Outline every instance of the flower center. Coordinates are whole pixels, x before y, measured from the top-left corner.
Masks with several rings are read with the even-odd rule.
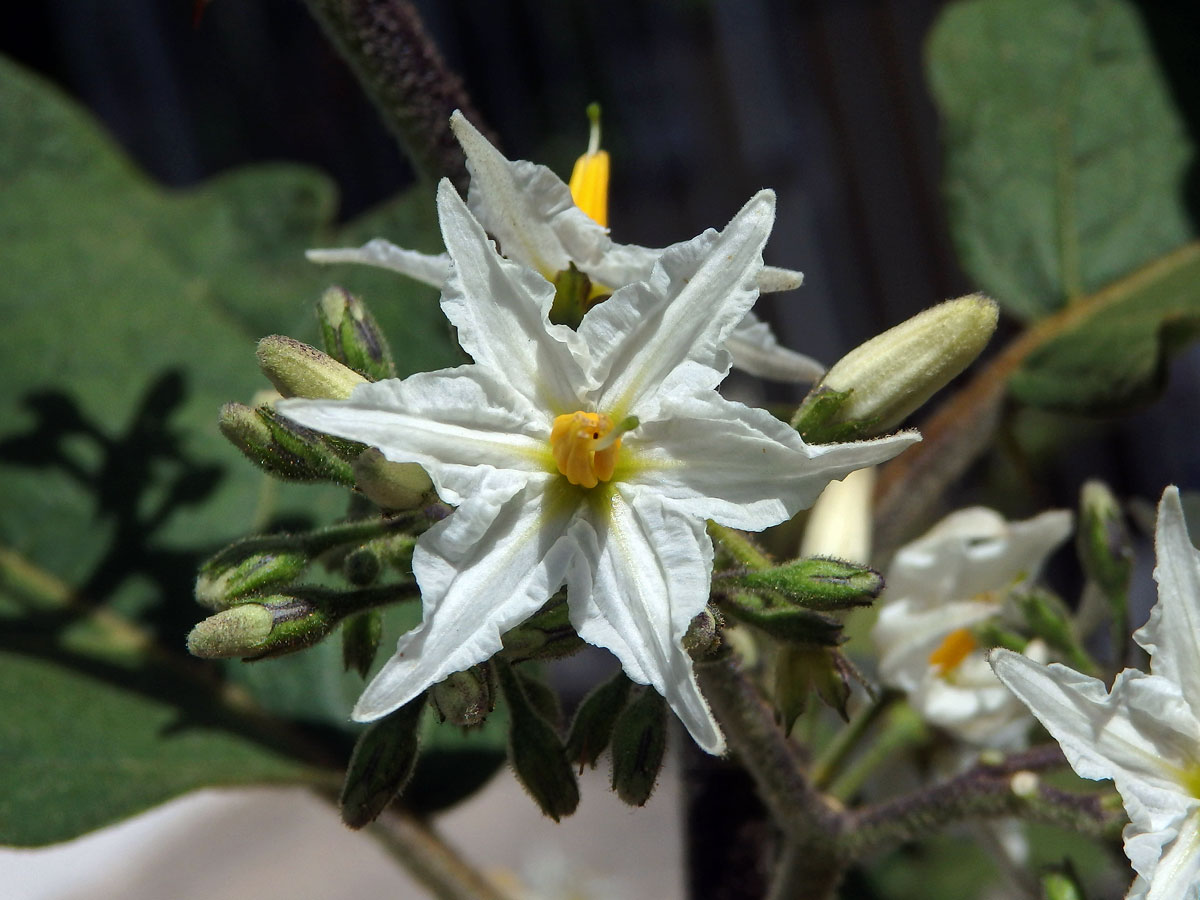
[[[949,633],[942,642],[928,657],[929,664],[939,669],[937,674],[944,677],[960,665],[967,655],[978,647],[977,641],[968,629],[960,628]]]
[[[555,417],[550,438],[551,451],[558,469],[572,484],[592,489],[601,481],[609,481],[612,477],[623,433],[631,427],[628,422],[621,423],[623,427],[615,429],[611,417],[603,413],[577,411]]]

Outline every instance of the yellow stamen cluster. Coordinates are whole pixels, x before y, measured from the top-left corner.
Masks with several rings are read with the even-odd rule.
[[[588,151],[576,160],[569,183],[570,191],[575,204],[601,226],[607,227],[608,188],[610,165],[609,154],[600,148],[599,106],[593,103],[587,110],[591,121],[591,133]]]
[[[607,440],[614,427],[611,417],[605,414],[578,411],[555,417],[550,438],[551,451],[558,469],[572,484],[592,489],[601,481],[611,480],[622,438]]]
[[[939,668],[938,674],[943,677],[947,675],[960,665],[967,655],[978,647],[978,642],[968,629],[960,628],[949,633],[942,642],[928,657],[929,664]]]

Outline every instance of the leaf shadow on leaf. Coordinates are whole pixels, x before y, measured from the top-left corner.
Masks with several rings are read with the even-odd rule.
[[[63,472],[93,498],[94,521],[112,526],[111,545],[76,591],[79,602],[89,605],[101,604],[133,577],[148,579],[159,602],[146,613],[146,623],[159,635],[185,632],[193,612],[182,605],[162,603],[162,599],[189,596],[200,553],[168,548],[156,543],[156,533],[181,510],[201,505],[213,495],[224,475],[222,467],[194,459],[186,448],[183,433],[171,424],[172,416],[183,407],[187,396],[186,378],[179,370],[168,370],[152,378],[125,433],[111,438],[96,420],[91,419],[68,393],[56,390],[32,391],[23,402],[38,420],[30,430],[0,441],[0,463]]]

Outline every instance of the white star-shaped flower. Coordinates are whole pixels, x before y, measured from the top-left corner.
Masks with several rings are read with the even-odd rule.
[[[648,280],[625,286],[588,312],[577,331],[547,321],[555,289],[540,273],[500,255],[448,181],[437,192],[442,233],[453,262],[441,305],[475,364],[359,386],[346,401],[286,400],[276,408],[305,426],[375,446],[391,461],[419,463],[427,469],[441,498],[458,509],[420,537],[412,565],[423,596],[423,618],[366,688],[353,713],[365,722],[387,714],[446,676],[489,658],[501,649],[501,636],[535,612],[565,583],[571,622],[583,640],[612,650],[631,679],[659,690],[703,749],[719,754],[725,743],[698,688],[681,638],[708,600],[713,550],[705,519],[756,531],[782,521],[812,501],[829,480],[895,455],[920,437],[912,432],[860,443],[808,446],[793,430],[764,411],[726,400],[714,390],[730,367],[724,341],[754,301],[763,248],[774,218],[774,195],[767,190],[752,198],[721,234],[713,231],[663,251]]]
[[[1159,505],[1156,535],[1158,601],[1147,622],[1133,637],[1149,653],[1151,675],[1132,668],[1120,672],[1109,692],[1104,683],[1057,663],[1044,667],[1009,651],[993,650],[990,661],[999,679],[1021,699],[1058,742],[1074,770],[1085,779],[1113,779],[1131,821],[1124,830],[1125,850],[1137,875],[1128,897],[1155,900],[1195,898],[1200,887],[1200,556],[1189,539],[1177,488],[1168,486]]]
[[[457,110],[451,117],[451,126],[466,154],[471,183],[468,198],[470,208],[507,257],[536,270],[549,281],[572,264],[591,279],[593,292],[608,293],[622,286],[649,279],[654,266],[665,250],[613,243],[607,228],[578,207],[569,187],[548,168],[523,160],[509,161]],[[825,372],[822,366],[810,358],[780,346],[769,327],[748,310],[726,340],[735,367],[756,376],[784,381],[813,382]],[[360,263],[389,269],[441,289],[450,270],[450,254],[425,254],[396,246],[378,237],[359,248],[310,250],[307,258],[320,263]],[[756,276],[758,289],[764,293],[799,288],[803,275],[796,271],[762,266]]]
[[[1027,712],[995,678],[971,629],[1002,615],[1007,592],[1034,578],[1045,560],[1070,534],[1073,519],[1068,511],[1051,511],[1024,522],[1008,522],[994,510],[976,507],[954,512],[896,554],[886,576],[886,598],[872,635],[881,652],[879,667],[881,681],[905,692],[912,706],[924,720],[978,746],[1005,748],[1021,744],[1030,724]],[[1034,640],[1026,653],[1044,658],[1045,644]]]

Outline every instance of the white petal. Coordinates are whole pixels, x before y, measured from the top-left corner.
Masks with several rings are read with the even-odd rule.
[[[757,377],[786,382],[814,382],[824,374],[826,368],[815,360],[779,345],[769,326],[750,312],[743,319],[726,340],[726,348],[731,355],[734,367]]]
[[[1081,777],[1098,780],[1113,778],[1132,821],[1143,831],[1159,830],[1178,817],[1187,799],[1177,781],[1200,736],[1200,726],[1175,686],[1163,678],[1128,669],[1119,674],[1109,695],[1103,683],[1059,664],[1043,666],[1011,651],[993,650],[989,657],[996,675],[1024,702],[1060,745],[1072,766]]]
[[[312,262],[324,264],[347,263],[363,264],[391,270],[440,289],[447,278],[450,268],[450,258],[448,254],[427,254],[398,247],[383,239],[375,238],[358,248],[343,248],[313,249],[306,251],[306,258]]]
[[[660,411],[665,418],[643,423],[627,440],[633,463],[628,479],[667,498],[670,506],[693,515],[747,530],[759,530],[779,522],[812,503],[827,484],[857,469],[891,458],[920,438],[914,431],[856,443],[807,445],[792,428],[764,411],[726,400],[711,390],[702,395],[669,400]]]
[[[532,405],[556,416],[582,408],[582,393],[591,384],[584,374],[589,356],[581,337],[569,327],[549,324],[547,318],[554,295],[554,287],[528,267],[502,258],[448,181],[439,184],[438,203],[443,236],[454,263],[442,299],[442,309],[458,331],[459,342],[475,361],[528,399]]]
[[[757,285],[760,293],[770,293],[787,291],[799,288],[803,282],[803,273],[798,271],[770,266],[764,266],[757,276]]]
[[[1146,624],[1134,634],[1135,640],[1151,654],[1151,672],[1168,678],[1181,686],[1184,696],[1190,699],[1195,709],[1200,710],[1200,556],[1189,538],[1177,487],[1165,489],[1159,507],[1156,534],[1156,565],[1154,576],[1158,583],[1159,599]]]
[[[346,401],[293,399],[280,401],[275,406],[282,415],[306,427],[377,447],[392,462],[419,462],[429,473],[442,499],[454,505],[474,492],[487,471],[494,469],[519,471],[524,479],[547,479],[549,419],[535,415],[521,398],[491,379],[475,365],[458,368],[414,375],[405,380],[393,379],[360,385]]]
[[[1000,609],[999,604],[970,600],[951,601],[931,607],[906,597],[883,604],[872,632],[872,638],[880,651],[878,667],[881,681],[906,692],[916,691],[930,670],[929,657],[952,631],[962,628],[969,628],[996,616]]]
[[[609,506],[592,517],[591,541],[584,544],[584,554],[568,575],[568,599],[572,623],[584,641],[610,649],[633,681],[649,685],[662,694],[700,747],[713,755],[724,752],[724,739],[696,683],[691,658],[680,644],[690,622],[707,604],[713,548],[702,521],[670,513],[655,496],[627,496],[624,489],[613,490]]]
[[[597,258],[585,264],[576,258],[576,265],[584,269],[595,284],[603,285],[613,290],[632,283],[649,279],[654,267],[664,252],[664,248],[649,248],[636,245],[610,243]]]
[[[564,581],[566,571],[579,549],[569,530],[570,512],[539,487],[524,486],[512,473],[490,471],[475,493],[449,517],[419,538],[412,569],[422,589],[423,623],[400,639],[395,654],[371,681],[355,705],[354,719],[367,722],[384,716],[449,675],[490,658],[501,649],[502,635],[537,611]]]
[[[628,285],[587,313],[579,330],[592,352],[594,376],[602,383],[598,405],[621,416],[629,413],[653,419],[659,399],[715,387],[728,371],[729,359],[723,343],[757,298],[755,277],[762,264],[761,252],[774,220],[774,194],[764,190],[750,200],[718,237],[711,232],[665,250],[648,281]]]
[[[1002,591],[1035,577],[1046,559],[1071,533],[1073,516],[1067,511],[1049,511],[1022,522],[1007,522],[999,513],[979,506],[953,512],[924,535],[901,549],[896,555],[886,577],[889,598],[914,597],[933,607],[949,599],[963,599],[993,591]]]
[[[1151,872],[1138,869],[1139,873],[1150,878],[1151,882],[1147,900],[1176,900],[1180,898],[1195,898],[1200,880],[1200,814],[1194,811],[1184,822],[1173,842],[1167,846]],[[1135,859],[1127,842],[1126,851],[1131,860]]]
[[[575,237],[573,251],[586,259],[593,259],[608,239],[605,230],[575,206],[568,187],[547,168],[524,161],[509,161],[460,113],[456,111],[451,118],[451,126],[465,153],[471,178],[469,198],[471,210],[497,240],[504,255],[531,267],[548,279],[567,267],[573,256],[561,239],[560,231]]]

